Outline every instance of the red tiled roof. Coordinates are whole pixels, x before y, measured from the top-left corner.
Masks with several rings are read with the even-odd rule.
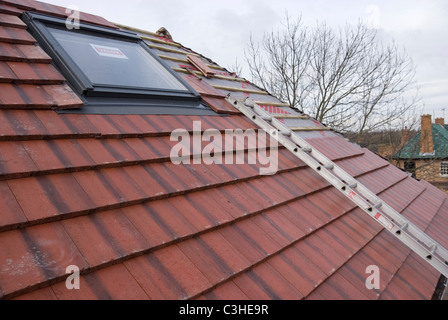
[[[228,95],[255,100],[272,113],[286,115],[285,124],[295,127],[316,127],[315,123],[243,79],[235,77],[204,57],[197,55],[208,68],[218,71],[207,79],[185,57],[193,51],[149,33],[142,35],[149,46],[200,93],[208,105],[224,116],[58,114],[54,109],[83,107],[82,103],[17,17],[24,11],[32,10],[64,16],[65,12],[62,8],[30,0],[0,1],[0,299],[379,299],[431,299],[441,275],[405,247],[287,150],[279,149],[279,171],[273,176],[260,176],[260,164],[208,165],[204,163],[178,166],[170,162],[170,151],[176,142],[169,141],[171,132],[180,128],[193,131],[193,121],[201,121],[201,130],[256,129],[254,124],[236,111],[224,98]],[[443,245],[448,246],[448,196],[425,182],[418,182],[369,151],[352,144],[333,132],[300,132],[308,141]],[[372,291],[366,288],[366,267],[377,265],[381,272],[381,289]],[[80,290],[68,290],[66,268],[73,264],[81,269]],[[83,21],[116,28],[110,23],[96,16],[81,14]],[[248,144],[240,143],[240,150],[248,151]]]

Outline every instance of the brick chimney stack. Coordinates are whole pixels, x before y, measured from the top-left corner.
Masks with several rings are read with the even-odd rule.
[[[423,115],[421,118],[421,145],[420,154],[434,154],[434,144],[432,130],[432,116],[430,115]]]
[[[445,122],[444,118],[436,118],[435,123],[437,124],[441,124],[439,125],[445,126]]]

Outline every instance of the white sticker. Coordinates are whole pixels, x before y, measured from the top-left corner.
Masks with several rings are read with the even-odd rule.
[[[375,217],[382,225],[391,230],[393,230],[394,226],[391,222],[387,221],[389,220],[387,219],[379,213],[377,213]]]
[[[99,45],[94,44],[90,44],[95,51],[96,52],[101,56],[114,58],[121,59],[128,59],[128,58],[121,50],[117,48]]]

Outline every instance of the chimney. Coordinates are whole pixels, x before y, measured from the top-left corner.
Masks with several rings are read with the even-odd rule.
[[[424,155],[425,154],[434,154],[434,144],[432,130],[432,116],[430,115],[423,115],[421,118],[421,145],[420,154]]]
[[[436,118],[435,123],[437,124],[441,124],[439,125],[445,126],[445,122],[444,118]]]

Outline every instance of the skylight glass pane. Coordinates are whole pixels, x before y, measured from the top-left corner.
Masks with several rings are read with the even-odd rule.
[[[57,41],[66,52],[74,61],[94,85],[127,87],[156,90],[174,90],[187,91],[187,89],[139,44],[133,42],[89,34],[78,31],[74,32],[59,28],[49,27],[48,29]]]

